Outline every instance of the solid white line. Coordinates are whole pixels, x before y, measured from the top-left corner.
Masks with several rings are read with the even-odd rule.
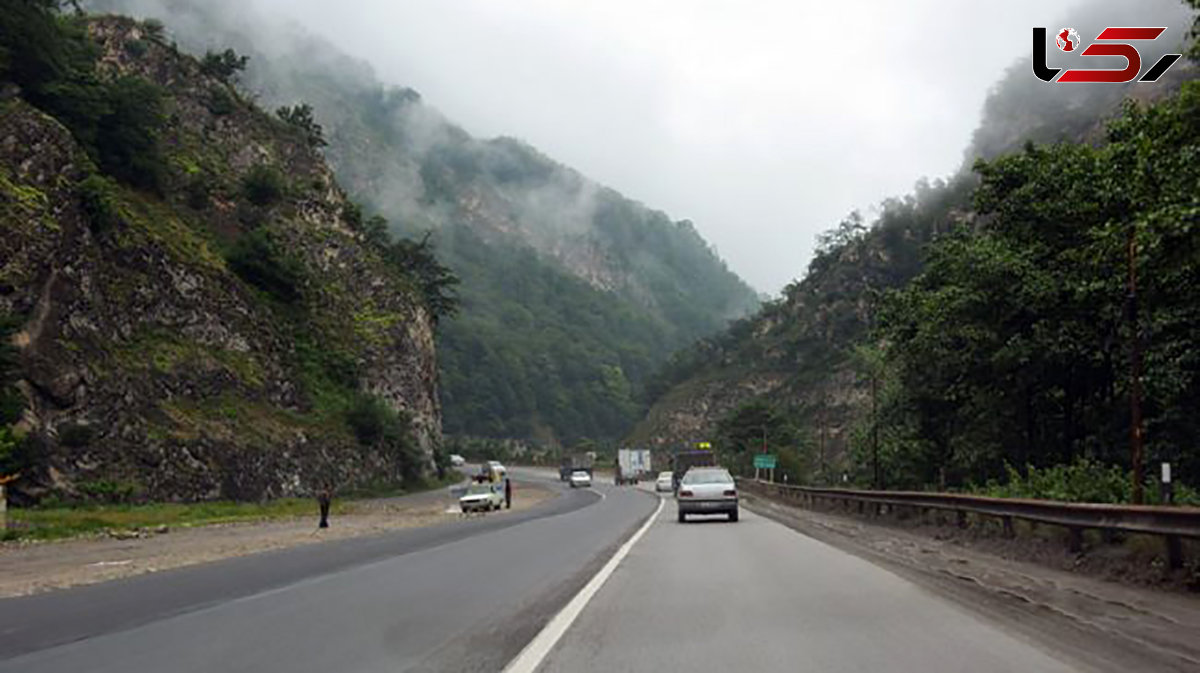
[[[660,497],[657,509],[634,535],[622,545],[614,555],[582,589],[572,599],[504,669],[504,673],[533,673],[542,662],[633,547],[658,517],[665,503],[665,498]]]

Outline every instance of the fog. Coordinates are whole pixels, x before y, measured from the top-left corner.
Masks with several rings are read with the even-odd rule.
[[[737,272],[759,290],[773,293],[805,269],[819,232],[836,224],[845,214],[910,190],[917,178],[949,175],[961,165],[989,89],[1015,60],[1029,57],[1030,27],[1070,25],[1074,10],[1080,25],[1105,22],[1065,0],[1012,0],[1002,3],[965,3],[960,0],[845,0],[838,2],[648,0],[562,3],[545,0],[460,0],[441,2],[382,0],[253,0],[268,15],[290,18],[371,65],[384,83],[416,88],[427,102],[476,136],[516,136],[588,176],[679,219],[688,217]],[[1171,25],[1168,38],[1179,40],[1186,26]],[[1147,4],[1129,0],[1124,10]]]

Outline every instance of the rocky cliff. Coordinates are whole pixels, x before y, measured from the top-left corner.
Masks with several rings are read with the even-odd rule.
[[[442,259],[461,279],[462,311],[441,324],[442,397],[448,434],[571,444],[584,438],[615,440],[628,430],[642,411],[641,390],[648,376],[671,352],[755,309],[757,295],[729,269],[691,223],[638,203],[558,162],[517,138],[475,138],[413,90],[382,81],[370,66],[255,3],[226,0],[88,0],[87,8],[161,19],[170,38],[197,55],[231,49],[250,58],[238,86],[271,106],[308,103],[327,134],[326,156],[343,186],[371,212],[385,216],[395,232],[418,239],[430,231]]]
[[[428,469],[442,433],[432,321],[411,279],[356,230],[347,199],[311,142],[293,126],[258,109],[196,61],[163,42],[160,31],[129,19],[104,18],[86,26],[97,49],[96,76],[102,81],[146,79],[161,96],[162,119],[155,147],[163,161],[157,189],[136,188],[106,175],[61,121],[30,104],[14,86],[7,87],[0,114],[0,312],[17,320],[18,382],[27,406],[17,427],[31,457],[17,489],[31,496],[112,491],[157,498],[248,498],[301,493],[325,482],[340,487],[399,479]]]

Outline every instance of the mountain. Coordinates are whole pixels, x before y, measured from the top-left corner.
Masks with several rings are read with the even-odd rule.
[[[17,497],[140,499],[257,498],[422,478],[431,468],[442,436],[434,340],[435,309],[418,268],[437,268],[426,248],[388,241],[368,232],[317,149],[319,137],[301,115],[283,118],[257,108],[226,82],[237,62],[200,61],[181,53],[163,37],[161,25],[119,17],[93,19],[56,13],[55,3],[33,1],[11,4],[0,19],[0,326],[6,350],[0,353],[0,473],[19,473]]]
[[[874,421],[888,399],[912,402],[887,356],[896,354],[901,335],[886,330],[899,324],[896,294],[923,274],[929,257],[962,233],[985,232],[997,215],[976,210],[980,176],[973,170],[976,159],[993,160],[1020,153],[1027,142],[1098,146],[1109,143],[1109,126],[1127,97],[1144,104],[1165,99],[1197,75],[1195,65],[1181,61],[1157,84],[1073,86],[1048,85],[1033,77],[1029,58],[1016,63],[992,89],[962,169],[947,180],[921,180],[912,194],[882,203],[876,221],[868,222],[855,211],[821,238],[817,252],[805,274],[749,318],[674,355],[647,385],[652,405],[627,440],[672,448],[708,439],[726,447],[730,464],[748,469],[749,455],[765,442],[777,448],[791,478],[825,482],[853,479],[862,485],[872,483],[871,460],[864,459]],[[1096,34],[1106,25],[1173,25],[1173,41],[1140,46],[1144,64],[1154,63],[1163,52],[1178,52],[1181,29],[1191,25],[1193,14],[1179,2],[1161,0],[1151,3],[1092,2],[1084,13],[1093,23],[1079,25],[1080,34]],[[907,455],[932,441],[924,428],[904,427],[881,440],[886,458]],[[920,470],[905,468],[907,486],[920,487],[938,483],[937,460],[930,459]],[[941,361],[907,362],[912,379],[951,360],[943,352]],[[1001,460],[994,459],[979,474],[1003,474]],[[906,411],[902,423],[919,423],[928,417]],[[966,427],[975,421],[954,418]]]
[[[382,85],[368,67],[297,27],[257,13],[251,3],[123,0],[89,2],[89,7],[160,18],[183,47],[196,54],[231,48],[250,59],[240,85],[268,106],[308,103],[325,131],[325,154],[340,180],[369,213],[384,215],[395,232],[414,238],[431,232],[440,257],[462,279],[460,314],[440,323],[442,386],[446,433],[570,443],[585,438],[614,439],[625,433],[643,410],[641,391],[651,372],[673,351],[755,309],[757,295],[731,271],[688,221],[678,221],[594,182],[515,138],[476,139],[447,119],[411,89]]]

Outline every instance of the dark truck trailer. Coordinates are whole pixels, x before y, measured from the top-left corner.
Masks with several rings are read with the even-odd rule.
[[[675,453],[672,462],[672,469],[673,489],[678,490],[680,481],[688,469],[692,467],[708,467],[717,465],[715,455],[711,450],[688,450]]]
[[[593,456],[587,453],[577,453],[563,457],[560,467],[560,479],[563,481],[568,481],[572,472],[581,470],[587,472],[589,476],[593,476],[593,470],[594,460]]]

